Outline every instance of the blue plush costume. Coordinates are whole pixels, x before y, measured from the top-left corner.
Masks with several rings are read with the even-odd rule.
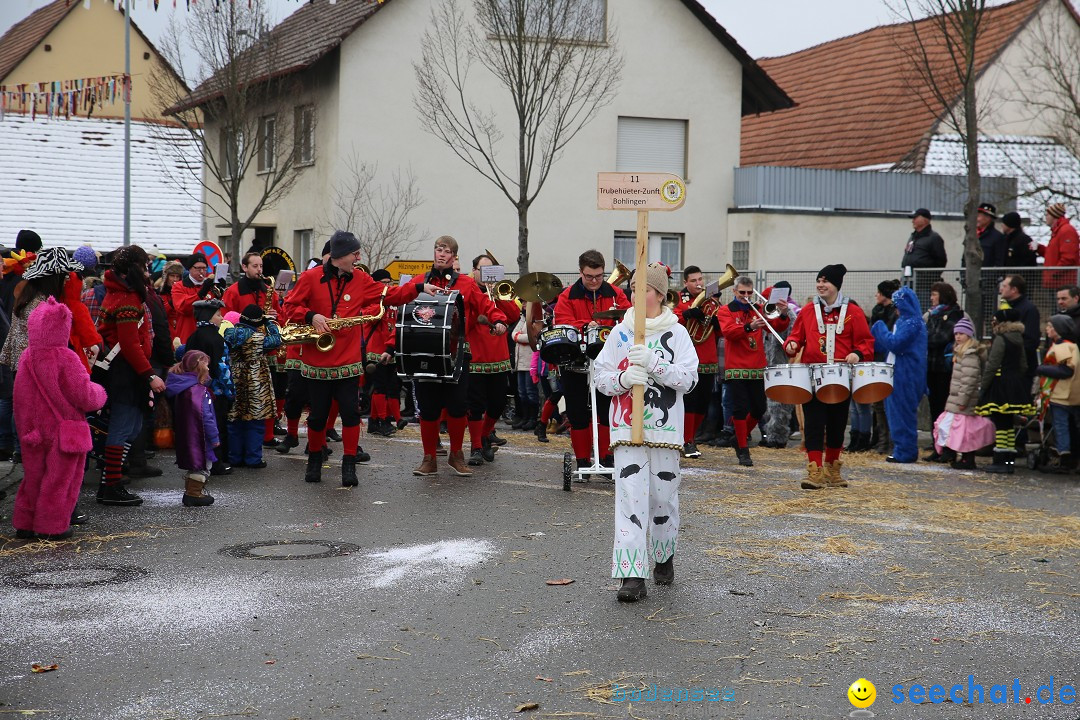
[[[892,394],[884,400],[893,446],[892,459],[897,462],[908,463],[918,461],[917,431],[918,409],[922,397],[926,392],[927,352],[927,332],[919,302],[913,290],[903,287],[892,294],[892,300],[899,312],[899,317],[892,332],[880,319],[870,328],[875,340],[875,348],[895,354],[894,387]]]

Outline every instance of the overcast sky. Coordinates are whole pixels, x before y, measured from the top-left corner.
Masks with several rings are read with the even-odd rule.
[[[893,17],[882,0],[702,0],[704,4],[736,40],[754,57],[782,55],[891,21]],[[132,0],[132,19],[155,42],[166,27],[168,19],[174,13],[183,14],[187,13],[185,0],[176,0],[177,9],[173,9],[173,0],[160,0],[160,10],[154,11],[152,0]],[[0,0],[0,33],[35,9],[47,4],[51,0]],[[277,22],[299,8],[304,0],[267,0]],[[91,2],[110,2],[114,0],[91,0]],[[81,3],[85,0],[70,0]],[[357,0],[338,0],[344,2]]]

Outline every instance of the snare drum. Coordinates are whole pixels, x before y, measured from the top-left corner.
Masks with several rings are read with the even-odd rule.
[[[560,366],[572,364],[585,359],[581,333],[576,327],[568,325],[558,325],[540,332],[540,357],[548,364]]]
[[[586,348],[585,353],[591,359],[595,360],[599,355],[611,331],[610,327],[595,326],[597,327],[587,327],[585,330],[585,344]]]
[[[835,363],[831,364],[819,364],[811,366],[814,380],[814,393],[819,401],[826,404],[839,404],[847,401],[851,395],[851,366],[843,363]]]
[[[853,365],[852,386],[852,396],[855,402],[862,404],[872,403],[881,401],[891,394],[893,387],[894,366],[890,364],[881,362],[866,362]]]
[[[794,405],[809,402],[812,397],[812,379],[811,366],[803,364],[784,364],[765,368],[765,393],[768,398],[780,403]]]
[[[465,311],[463,298],[458,291],[452,291],[448,294],[434,296],[423,293],[402,308],[395,325],[397,342],[396,361],[398,374],[405,380],[434,380],[457,383],[465,366],[465,335],[464,331]]]

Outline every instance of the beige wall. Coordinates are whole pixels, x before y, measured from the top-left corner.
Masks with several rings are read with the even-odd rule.
[[[798,270],[816,271],[826,264],[843,263],[850,270],[899,270],[906,242],[912,230],[910,218],[902,216],[862,216],[759,211],[755,212],[731,212],[727,217],[729,242],[745,240],[750,242],[750,269],[757,271]],[[938,220],[932,224],[945,242],[950,267],[959,267],[962,256],[963,220]],[[731,257],[729,246],[725,256]]]
[[[5,77],[0,80],[4,84],[45,82],[120,74],[124,73],[124,15],[114,10],[112,3],[92,2],[88,10],[79,2],[36,48]],[[133,82],[132,118],[158,120],[162,117],[150,91],[149,80],[154,70],[164,67],[157,53],[133,27],[131,34],[131,62]],[[93,117],[124,117],[124,103],[118,102],[95,107]],[[44,45],[49,45],[52,49],[47,52]],[[144,59],[144,54],[149,54],[149,59]]]

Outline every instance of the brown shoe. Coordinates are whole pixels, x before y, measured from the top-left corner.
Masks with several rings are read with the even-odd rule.
[[[823,467],[813,462],[807,463],[807,478],[801,484],[801,489],[815,490],[822,489],[826,486],[826,482],[824,475]]]
[[[841,473],[842,461],[836,460],[837,461],[825,463],[822,474],[825,486],[829,488],[833,488],[848,487],[848,482],[841,477]]]
[[[425,454],[420,466],[413,470],[413,474],[417,476],[432,476],[438,474],[438,469],[435,456]]]
[[[457,476],[467,477],[472,476],[473,472],[467,467],[464,457],[463,451],[459,451],[451,452],[448,457],[448,464]]]

